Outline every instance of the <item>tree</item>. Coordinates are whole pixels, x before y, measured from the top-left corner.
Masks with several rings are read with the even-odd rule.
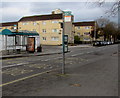
[[[76,35],[75,37],[74,35],[74,41],[77,45],[80,41],[80,37]]]
[[[97,18],[98,27],[100,28],[104,28],[106,25],[107,24],[111,21],[110,20],[106,18],[99,18],[98,20]]]
[[[98,30],[100,31],[100,35],[103,36],[104,36],[104,42],[106,39],[106,35],[104,31],[105,26],[110,22],[110,20],[106,18],[100,18],[98,19],[97,20],[97,21],[99,28]]]
[[[120,40],[120,27],[117,31],[117,39]]]
[[[110,22],[107,24],[106,25],[103,30],[105,33],[107,40],[110,40],[111,42],[111,36],[114,37],[114,42],[115,40],[117,35],[117,31],[116,24],[114,22]]]
[[[113,16],[117,15],[118,11],[119,13],[120,7],[120,0],[114,0],[114,1],[110,9],[106,9],[106,14],[109,14],[109,16]],[[95,3],[99,6],[101,7],[102,6],[106,3],[106,0],[97,0]]]
[[[113,37],[115,42],[116,38],[117,40],[118,32],[118,25],[116,23],[112,22],[109,20],[105,18],[101,18],[97,20],[97,22],[99,26],[100,35],[98,36],[104,36],[104,41],[109,40],[111,40],[111,37]]]

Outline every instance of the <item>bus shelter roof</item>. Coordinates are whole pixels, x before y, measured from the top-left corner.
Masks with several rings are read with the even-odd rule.
[[[33,36],[39,36],[39,34],[37,33],[30,33],[18,32],[13,32],[8,29],[4,29],[4,31],[3,29],[1,33],[0,31],[0,35],[12,35],[10,36],[20,35]]]

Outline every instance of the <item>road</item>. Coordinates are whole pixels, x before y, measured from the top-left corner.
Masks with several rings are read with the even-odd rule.
[[[45,56],[25,57],[18,58],[6,59],[2,61],[2,86],[1,84],[3,96],[117,96],[118,94],[118,45],[108,45],[110,46],[97,47],[81,48],[78,46],[74,46],[69,48],[70,52],[66,53],[65,64],[66,69],[66,73],[65,75],[61,75],[62,58],[62,54],[46,55]]]

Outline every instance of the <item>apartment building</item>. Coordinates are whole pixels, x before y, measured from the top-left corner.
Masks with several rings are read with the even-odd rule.
[[[92,41],[93,39],[91,36],[91,34],[94,30],[95,25],[95,21],[89,21],[87,22],[75,22],[73,23],[75,32],[74,36],[79,36],[80,37],[80,41],[83,43],[88,43]]]
[[[62,22],[62,14],[53,14],[49,15],[45,15],[31,16],[21,18],[18,23],[18,31],[22,31],[24,32],[28,31],[32,31],[36,32],[40,34],[40,43],[46,45],[58,45],[62,43],[62,31],[60,22]]]
[[[22,17],[18,22],[18,31],[24,31],[22,32],[28,31],[32,31],[36,32],[40,34],[40,43],[44,45],[61,45],[62,43],[62,36],[63,28],[61,27],[61,23],[63,23],[63,20],[62,13],[58,13],[54,14],[55,12],[53,13],[52,11],[52,14],[46,15],[42,15],[32,16]],[[72,20],[73,20],[71,17],[71,21],[66,23],[65,24],[66,28],[65,30],[65,34],[68,35],[68,42],[70,43],[74,43],[74,35],[73,35],[74,33],[72,31]]]
[[[2,31],[4,29],[8,29],[14,32],[15,31],[16,32],[18,28],[18,22],[7,22],[5,23],[0,23],[0,31]]]

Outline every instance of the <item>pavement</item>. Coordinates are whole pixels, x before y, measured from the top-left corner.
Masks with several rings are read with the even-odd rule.
[[[19,63],[25,61],[25,62],[29,62],[29,64],[17,67],[16,68],[14,67],[3,69],[3,83],[2,92],[3,96],[55,96],[106,96],[104,97],[113,96],[118,96],[118,58],[117,45],[112,45],[110,46],[99,47],[93,48],[88,48],[81,50],[79,48],[75,49],[71,48],[73,52],[66,54],[66,62],[65,60],[66,66],[65,64],[66,69],[66,73],[65,75],[61,74],[61,69],[62,61],[61,63],[62,58],[60,58],[60,54],[46,56],[42,56],[25,58],[17,59],[19,58],[13,59],[3,60],[3,64],[7,65],[7,63],[10,64],[14,64],[15,62],[12,61],[17,61],[16,63]],[[80,52],[84,53],[86,54],[80,54]],[[78,50],[79,52],[80,50],[79,55],[78,54]]]
[[[6,55],[1,55],[0,58],[1,59],[16,58],[21,57],[37,56],[50,55],[57,54],[61,54],[62,52],[62,46],[52,46],[46,45],[48,46],[43,45],[45,46],[42,46],[43,51],[41,52],[36,52],[32,53],[26,52],[22,52],[18,54],[17,53]],[[85,44],[87,45],[79,45],[73,46],[69,46],[69,48],[76,48],[74,47],[84,48],[93,47],[89,44]],[[70,50],[67,51],[70,52]]]

